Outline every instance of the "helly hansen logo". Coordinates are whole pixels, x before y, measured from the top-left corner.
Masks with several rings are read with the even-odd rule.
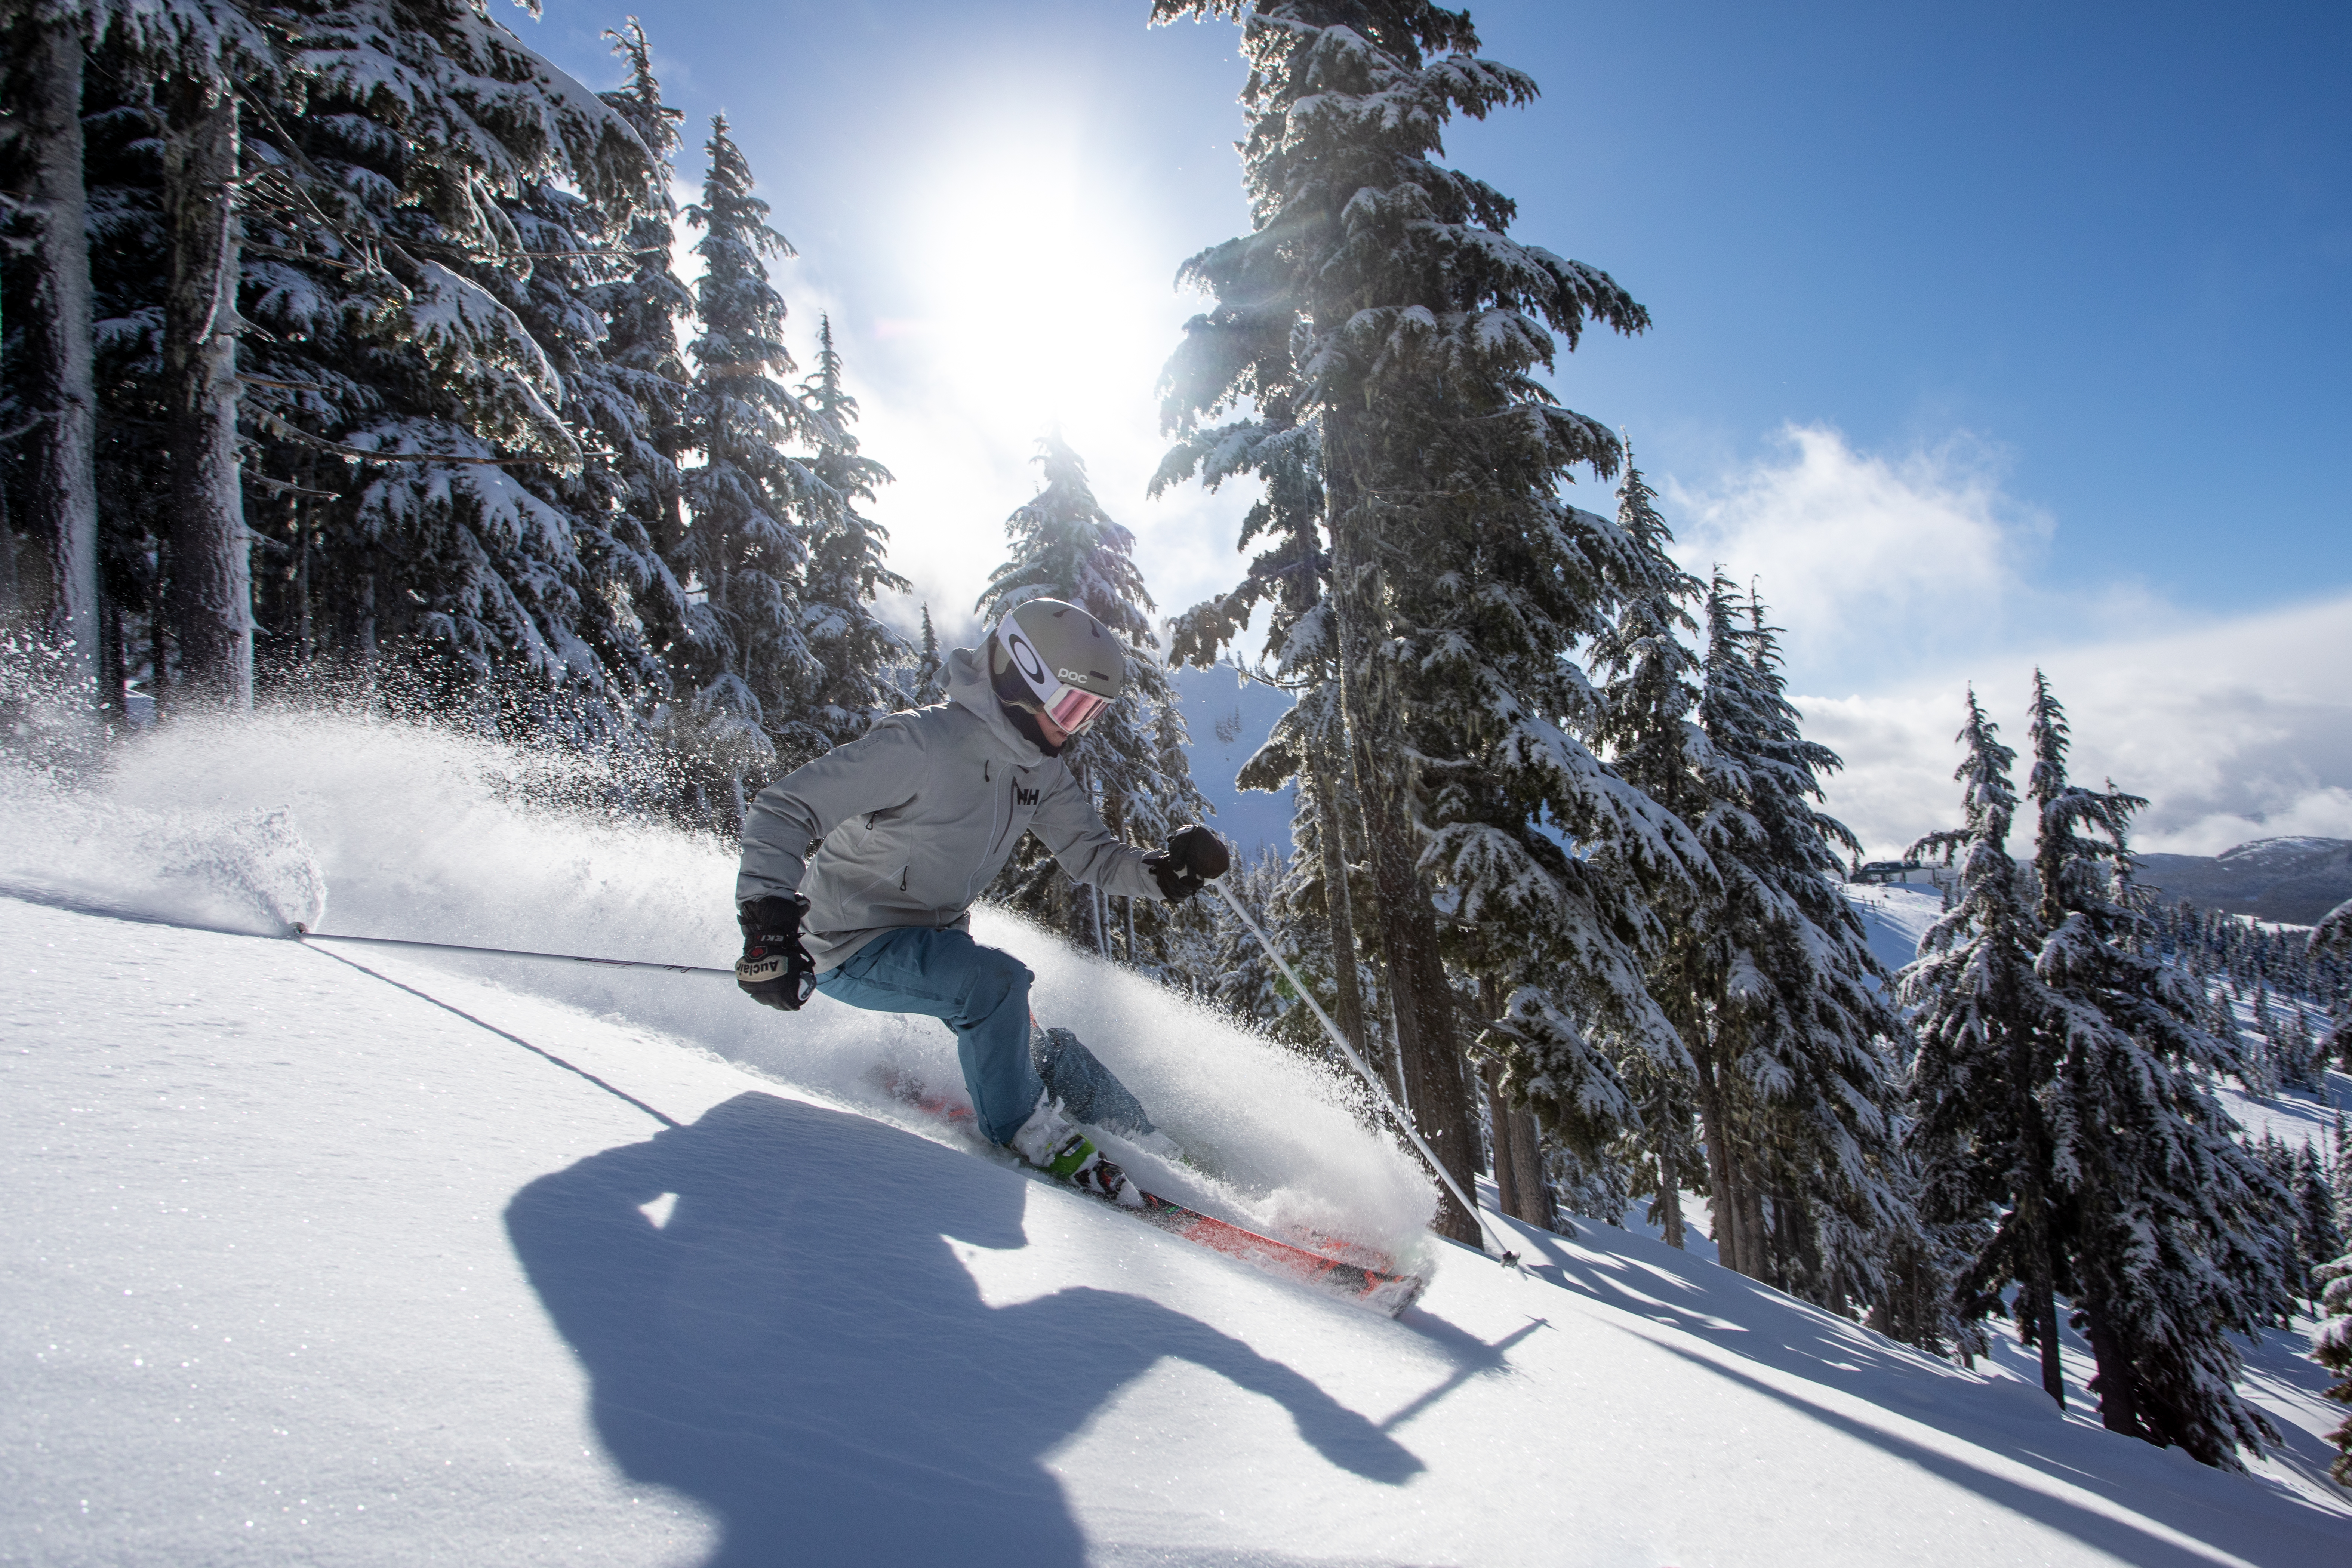
[[[1040,794],[1038,790],[1019,787],[1015,784],[1013,792],[1014,804],[1018,806],[1034,806],[1038,804]]]

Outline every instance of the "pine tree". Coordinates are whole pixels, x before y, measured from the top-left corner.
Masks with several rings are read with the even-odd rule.
[[[2047,1108],[2053,1181],[2068,1216],[2053,1247],[2066,1250],[2076,1313],[2099,1364],[2093,1384],[2107,1428],[2180,1447],[2206,1464],[2238,1468],[2233,1450],[2276,1437],[2267,1420],[2233,1388],[2242,1365],[2229,1331],[2257,1337],[2282,1292],[2280,1228],[2291,1221],[2286,1189],[2232,1137],[2237,1129],[2205,1086],[2235,1063],[2199,1025],[2194,993],[2139,942],[2148,929],[2146,904],[2129,887],[2128,822],[2145,801],[2112,788],[2094,792],[2067,782],[2069,728],[2062,707],[2037,669],[2031,727],[2041,941],[2034,966],[2047,1014],[2040,1028],[2058,1055],[2050,1082],[2034,1086]]]
[[[803,636],[816,672],[777,735],[782,764],[792,767],[862,735],[875,718],[899,706],[891,673],[907,655],[904,642],[871,613],[879,592],[905,592],[908,582],[885,564],[887,531],[858,510],[891,476],[880,463],[862,455],[851,428],[859,417],[856,401],[843,386],[843,364],[828,318],[821,318],[817,369],[799,392],[817,448],[806,518],[808,557],[800,597]]]
[[[1917,1118],[1911,1143],[1921,1168],[1923,1218],[1967,1251],[1953,1279],[1960,1318],[1978,1318],[1998,1308],[2006,1284],[2021,1286],[2016,1309],[2023,1342],[2040,1345],[2043,1390],[2063,1407],[2064,1401],[2055,1300],[2057,1245],[2051,1131],[2039,1093],[2055,1073],[2056,1055],[2041,1022],[2057,1010],[2033,970],[2039,934],[2006,843],[2019,803],[2011,773],[2016,752],[2002,743],[1971,689],[1960,740],[1968,752],[1955,777],[1962,783],[1966,826],[1919,839],[1906,858],[1937,852],[1958,866],[1958,902],[1921,940],[1920,956],[1900,974],[1900,1000],[1913,1009],[1917,1054],[1911,1071]]]
[[[2312,1354],[2322,1365],[2336,1375],[2336,1380],[2324,1392],[2328,1399],[2352,1407],[2352,1253],[2345,1254],[2315,1272],[2315,1278],[2323,1292],[2322,1310],[2324,1316],[2314,1331]],[[2338,1448],[2338,1454],[2329,1472],[2339,1482],[2352,1487],[2352,1412],[2327,1437]]]
[[[2345,1252],[2347,1244],[2337,1213],[2337,1196],[2327,1169],[2313,1143],[2307,1140],[2295,1159],[2293,1186],[2295,1211],[2296,1260],[2295,1294],[2309,1300],[2316,1311],[2321,1293],[2318,1269]]]
[[[352,0],[281,13],[286,91],[247,97],[257,170],[246,195],[243,314],[266,329],[248,341],[247,412],[262,437],[256,482],[292,506],[291,582],[262,595],[274,643],[302,659],[322,647],[371,672],[399,645],[417,695],[443,709],[491,719],[571,722],[558,691],[590,695],[610,719],[653,677],[629,594],[610,591],[635,578],[647,601],[663,589],[636,517],[604,521],[625,490],[643,409],[602,373],[602,331],[580,296],[592,281],[628,268],[611,242],[628,232],[662,176],[627,117],[551,66],[471,4]]]
[[[690,665],[704,750],[726,784],[713,812],[724,831],[741,820],[745,773],[774,757],[773,735],[792,719],[792,698],[812,681],[816,662],[806,643],[799,598],[807,548],[794,511],[811,506],[820,487],[813,473],[784,448],[812,434],[807,410],[777,379],[796,368],[781,338],[787,308],[768,279],[765,259],[795,255],[787,240],[766,224],[769,205],[752,195],[753,175],[721,115],[714,118],[703,200],[685,214],[705,235],[694,248],[707,265],[696,289],[702,331],[690,347],[697,371],[686,414],[688,440],[704,457],[684,478],[691,521],[673,565],[703,597],[695,607]]]
[[[1629,450],[1619,490],[1618,526],[1633,546],[1656,563],[1645,589],[1626,595],[1613,623],[1591,647],[1592,670],[1601,680],[1596,736],[1612,770],[1686,824],[1706,821],[1713,756],[1696,719],[1701,664],[1681,637],[1698,628],[1686,606],[1704,592],[1697,579],[1675,567],[1666,552],[1673,536]],[[1685,1185],[1713,1193],[1690,1129],[1696,1111],[1695,1065],[1711,1042],[1713,1012],[1699,972],[1701,912],[1720,904],[1720,882],[1701,882],[1671,890],[1667,935],[1650,956],[1647,986],[1684,1044],[1683,1060],[1663,1060],[1644,1052],[1629,1059],[1623,1070],[1637,1101],[1654,1199],[1648,1218],[1676,1248],[1684,1245],[1680,1192]],[[1726,1262],[1737,1258],[1727,1215],[1718,1215],[1717,1238]]]
[[[1612,470],[1617,444],[1599,424],[1560,407],[1534,375],[1591,320],[1637,331],[1647,316],[1607,275],[1507,239],[1513,205],[1497,191],[1431,161],[1447,120],[1529,100],[1536,89],[1522,73],[1469,56],[1478,41],[1466,16],[1414,0],[1367,5],[1349,0],[1156,0],[1155,20],[1223,14],[1243,19],[1252,233],[1194,257],[1184,276],[1215,298],[1168,366],[1165,418],[1181,437],[1243,397],[1279,417],[1253,430],[1230,428],[1220,448],[1310,430],[1330,543],[1335,671],[1376,902],[1409,1099],[1423,1135],[1463,1184],[1473,1158],[1465,1073],[1428,866],[1459,905],[1499,924],[1485,952],[1525,954],[1496,1021],[1517,1084],[1551,1083],[1553,1107],[1571,1121],[1619,1115],[1623,1094],[1607,1085],[1570,1013],[1666,1049],[1672,1035],[1640,990],[1638,949],[1657,883],[1689,875],[1697,847],[1596,763],[1573,731],[1591,703],[1569,649],[1602,628],[1609,597],[1640,562],[1608,520],[1565,506],[1556,493],[1574,466]],[[1589,853],[1570,858],[1532,825],[1546,816]],[[1439,1225],[1466,1240],[1475,1228],[1448,1198]],[[1439,835],[1424,857],[1420,826]]]
[[[1913,1226],[1906,1164],[1894,1144],[1895,1045],[1902,1026],[1879,995],[1884,978],[1837,879],[1841,847],[1858,856],[1860,846],[1844,826],[1817,810],[1823,775],[1843,765],[1833,752],[1802,738],[1800,713],[1787,701],[1775,635],[1752,591],[1741,604],[1719,571],[1707,592],[1709,642],[1700,708],[1715,785],[1702,832],[1723,886],[1708,1005],[1717,1022],[1698,1079],[1718,1209],[1733,1215],[1736,1267],[1835,1310],[1879,1293],[1877,1236]]]
[[[666,684],[669,650],[686,640],[691,610],[669,563],[678,552],[684,531],[680,467],[688,438],[683,417],[691,378],[678,342],[678,324],[694,317],[694,297],[674,272],[674,223],[677,214],[671,185],[683,112],[664,103],[644,30],[633,17],[621,30],[604,34],[630,68],[628,85],[599,96],[633,127],[648,153],[647,188],[624,235],[626,273],[586,289],[582,300],[603,318],[606,332],[601,353],[606,378],[628,406],[613,405],[604,426],[611,448],[610,469],[621,490],[615,503],[650,546],[645,582],[635,584],[635,606],[648,644],[664,658]]]
[[[909,701],[914,706],[930,705],[945,700],[946,662],[940,652],[939,641],[927,604],[921,607],[919,646],[916,651],[909,680]]]

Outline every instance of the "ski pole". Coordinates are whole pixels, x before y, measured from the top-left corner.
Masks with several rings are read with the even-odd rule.
[[[1211,882],[1288,981],[1347,1061],[1353,1067],[1450,1192],[1496,1245],[1499,1261],[1506,1267],[1517,1265],[1518,1255],[1510,1249],[1423,1140],[1408,1114],[1391,1099],[1385,1087],[1313,996],[1310,990],[1278,952],[1231,889],[1222,879]]]
[[[298,921],[294,927],[297,942],[334,942],[566,962],[613,967],[660,970],[674,973],[735,976],[734,969],[527,951],[417,940],[312,932]]]

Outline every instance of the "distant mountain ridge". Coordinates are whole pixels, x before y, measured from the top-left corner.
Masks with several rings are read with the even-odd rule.
[[[2160,854],[2138,855],[2140,883],[2159,889],[2168,901],[2190,901],[2200,906],[2274,921],[2310,925],[2352,895],[2352,839],[2309,837],[2288,837],[2247,842],[2212,857]]]

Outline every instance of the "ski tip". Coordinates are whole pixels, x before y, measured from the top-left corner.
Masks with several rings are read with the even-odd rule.
[[[291,935],[298,941],[310,934],[309,928],[303,921],[293,921],[291,925]]]

